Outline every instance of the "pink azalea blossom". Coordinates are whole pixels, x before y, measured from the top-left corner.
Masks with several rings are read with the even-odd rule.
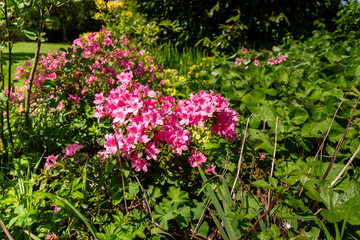
[[[125,37],[122,39],[122,43],[125,45],[127,45],[128,40],[127,37]]]
[[[242,51],[243,54],[248,54],[249,52],[250,51],[246,48],[242,49]]]
[[[236,58],[235,64],[239,66],[244,63],[244,59],[242,58],[238,59],[240,58]]]
[[[197,153],[197,155],[193,149],[191,157],[188,158],[188,162],[190,163],[191,167],[196,167],[198,165],[201,167],[206,161],[207,160],[206,156],[205,156],[200,152]]]
[[[82,146],[84,145],[80,145],[76,143],[72,144],[71,144],[66,147],[66,155],[65,153],[64,158],[66,158],[72,156],[76,153],[76,151],[84,147]]]
[[[74,101],[75,104],[79,104],[80,102],[80,97],[76,96],[78,95],[73,96],[72,94],[69,94],[69,98]]]
[[[135,171],[138,171],[136,172],[143,170],[141,171],[147,172],[148,170],[148,166],[150,166],[150,163],[149,163],[143,158],[140,159],[138,158],[137,157],[138,152],[135,152],[135,154],[133,158],[132,157],[132,161],[131,164],[134,169],[135,167]]]
[[[137,55],[140,56],[144,55],[145,54],[145,50],[144,49],[140,51],[139,51]]]
[[[61,111],[63,109],[64,105],[60,100],[59,103],[57,107],[57,110]]]
[[[46,240],[57,239],[57,238],[56,234],[52,233],[51,233],[47,235],[45,239]]]
[[[54,214],[56,215],[61,209],[61,207],[59,207],[56,205],[54,205]]]
[[[47,171],[48,170],[52,167],[55,166],[57,159],[60,155],[61,154],[59,154],[55,156],[53,155],[46,157],[45,156],[46,161],[45,166]]]
[[[216,170],[215,172],[216,166],[212,164],[210,165],[208,165],[206,170],[204,171],[208,172],[213,173],[211,174],[217,175],[217,174]]]

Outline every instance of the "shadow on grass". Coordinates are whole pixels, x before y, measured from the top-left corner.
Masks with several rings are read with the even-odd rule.
[[[24,53],[21,52],[17,53],[12,53],[12,59],[15,60],[19,61],[24,60],[30,60],[34,58],[34,53]],[[7,62],[8,60],[8,53],[3,53],[3,57]]]

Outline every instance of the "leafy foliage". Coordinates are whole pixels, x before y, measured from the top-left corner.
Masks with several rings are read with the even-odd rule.
[[[358,158],[359,134],[359,40],[353,35],[347,36],[320,31],[304,42],[298,41],[272,47],[271,51],[255,51],[240,47],[232,57],[215,53],[211,58],[195,47],[182,56],[171,46],[153,58],[137,45],[142,33],[118,38],[105,29],[97,33],[89,33],[76,40],[71,47],[42,57],[35,69],[30,61],[18,70],[13,78],[24,84],[34,68],[34,85],[31,98],[30,128],[23,128],[24,114],[21,107],[27,89],[20,86],[1,89],[0,100],[9,107],[1,114],[9,119],[9,125],[2,125],[2,141],[8,145],[1,149],[2,164],[0,173],[0,217],[9,233],[17,239],[30,238],[162,239],[194,238],[233,239],[296,239],[352,239],[359,239],[359,167],[357,161],[349,166],[345,165],[350,158]],[[140,26],[131,26],[137,21],[128,14],[127,21],[117,24],[110,17],[118,18],[128,6],[113,2],[96,1],[109,27],[123,29],[131,33]],[[139,129],[147,115],[151,116],[146,129]],[[172,69],[164,69],[156,62],[170,65]],[[14,137],[13,147],[9,142],[11,129]],[[216,134],[224,136],[234,142],[219,138]],[[139,139],[139,135],[145,135],[149,138]],[[154,163],[148,168],[147,161]]]

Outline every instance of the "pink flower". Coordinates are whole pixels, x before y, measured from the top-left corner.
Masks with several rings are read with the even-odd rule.
[[[207,158],[200,152],[199,151],[196,155],[194,150],[192,150],[192,156],[188,158],[188,162],[190,163],[191,167],[196,167],[198,165],[201,167],[202,166],[205,161],[206,163]]]
[[[54,205],[54,214],[56,215],[61,209],[61,207],[59,207],[56,205]]]
[[[137,56],[141,56],[145,54],[145,50],[143,49],[144,50],[139,51],[137,55]]]
[[[82,146],[84,145],[80,145],[75,143],[73,144],[71,144],[66,147],[66,155],[65,153],[64,158],[66,158],[70,156],[73,156],[76,152],[78,150],[84,147]]]
[[[236,59],[235,64],[239,66],[244,63],[244,59],[242,57],[241,59],[237,58]]]
[[[259,60],[255,60],[254,63],[255,66],[261,66],[261,62],[260,64]]]
[[[46,170],[48,170],[52,167],[55,166],[57,158],[61,155],[59,154],[55,156],[53,155],[46,157],[45,156],[46,162],[45,164]]]
[[[215,175],[217,175],[216,171],[215,170],[216,166],[212,164],[210,165],[208,165],[206,171],[207,172],[209,172]]]
[[[160,153],[160,150],[156,148],[154,143],[152,144],[150,144],[146,146],[145,152],[147,155],[146,159],[148,160],[152,159],[157,160],[157,158],[156,154]]]
[[[161,82],[160,80],[160,83],[163,87],[165,85],[165,81],[163,79]]]
[[[259,152],[258,155],[259,153],[260,159],[265,159],[265,155],[263,153]]]
[[[127,37],[125,37],[122,39],[122,43],[125,45],[127,45],[127,41],[128,41]]]
[[[87,91],[86,87],[84,86],[81,91],[81,94],[84,95]]]
[[[57,239],[57,238],[56,234],[52,233],[50,233],[50,235],[49,233],[45,239],[46,240]]]
[[[130,160],[132,160],[131,164],[134,169],[135,167],[135,171],[139,172],[139,171],[143,170],[141,171],[147,172],[148,170],[148,168],[146,167],[150,166],[150,162],[149,164],[144,158],[139,159],[137,158],[138,152],[135,152],[134,154],[135,156]]]
[[[60,100],[59,103],[57,107],[58,110],[61,111],[63,109],[64,105]]]
[[[27,61],[26,61],[24,65],[25,67],[29,67],[31,64],[31,62]]]
[[[244,54],[248,54],[249,52],[247,48],[243,48],[245,49],[242,49],[242,53]]]
[[[95,104],[102,104],[105,100],[103,96],[104,92],[99,93],[101,94],[95,94],[95,100],[92,102]]]
[[[72,94],[69,94],[69,98],[73,100],[74,100],[75,105],[76,104],[79,104],[80,102],[80,97],[76,96],[78,95],[73,96]]]
[[[274,58],[270,58],[268,61],[268,65],[276,65],[277,63],[277,62]]]
[[[56,73],[50,73],[47,77],[50,79],[54,80],[54,78],[55,80],[57,76]]]

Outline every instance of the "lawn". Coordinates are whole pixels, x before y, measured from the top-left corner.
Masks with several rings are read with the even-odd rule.
[[[13,59],[12,76],[16,71],[16,67],[21,66],[23,66],[25,62],[30,60],[34,58],[36,47],[36,43],[34,42],[18,42],[14,44],[12,51],[12,61]],[[61,48],[65,48],[66,49],[70,46],[72,46],[70,44],[58,43],[42,43],[40,51],[40,54],[47,54],[50,49],[53,52]],[[4,47],[3,52],[3,56],[7,61],[8,59],[8,49]],[[5,79],[7,79],[7,75],[8,69],[5,65],[4,70]]]

